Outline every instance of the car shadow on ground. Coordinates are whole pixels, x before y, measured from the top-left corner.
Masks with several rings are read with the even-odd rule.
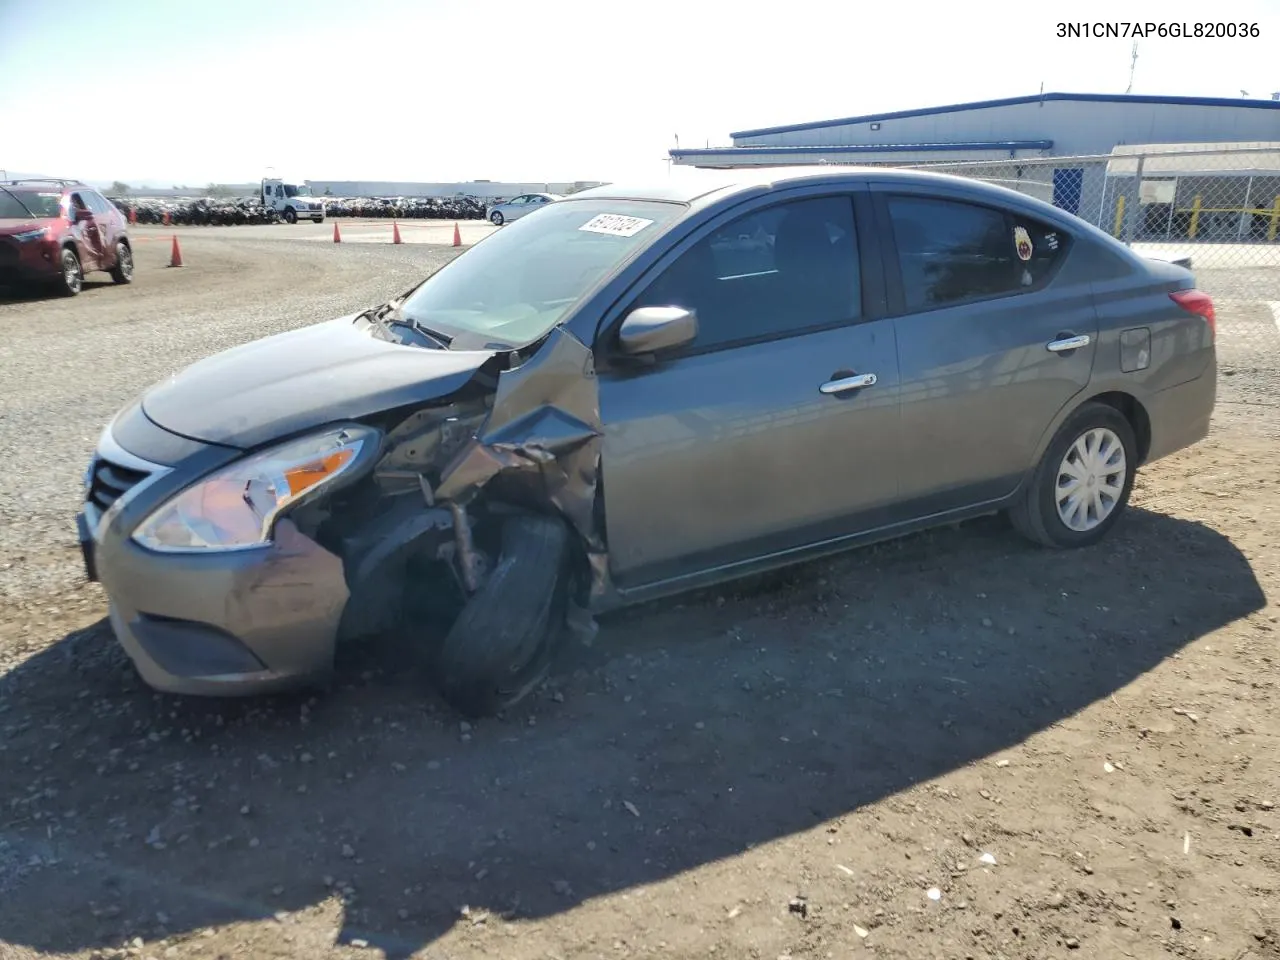
[[[995,520],[929,533],[690,598],[628,611],[605,622],[593,647],[573,650],[546,689],[504,719],[463,726],[376,649],[356,655],[328,694],[227,702],[173,699],[143,690],[101,625],[68,637],[0,679],[0,939],[50,952],[184,936],[218,924],[323,906],[333,910],[339,942],[357,938],[400,958],[487,913],[512,918],[548,918],[591,899],[651,884],[817,825],[1012,746],[1118,690],[1200,637],[1263,607],[1266,601],[1244,555],[1209,526],[1134,509],[1103,545],[1078,552],[1029,548]]]
[[[7,285],[0,284],[0,305],[5,305],[67,299],[66,295],[54,284]],[[80,295],[90,293],[100,288],[116,286],[113,280],[84,278]]]

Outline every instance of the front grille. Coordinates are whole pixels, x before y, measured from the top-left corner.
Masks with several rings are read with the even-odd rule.
[[[94,461],[90,486],[87,500],[104,512],[121,496],[147,476],[146,472],[124,467],[99,457]]]

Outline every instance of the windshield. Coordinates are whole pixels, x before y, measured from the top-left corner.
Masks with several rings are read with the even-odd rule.
[[[60,206],[61,196],[60,192],[40,191],[25,189],[17,190],[6,188],[0,190],[0,218],[20,219],[41,218],[55,218],[60,216]]]
[[[649,201],[592,200],[562,200],[506,225],[430,277],[401,304],[400,312],[407,318],[455,339],[459,349],[526,345],[541,337],[560,321],[583,296],[684,212],[684,205]]]
[[[311,196],[311,190],[309,186],[298,186],[289,184],[284,185],[286,197],[307,197]]]

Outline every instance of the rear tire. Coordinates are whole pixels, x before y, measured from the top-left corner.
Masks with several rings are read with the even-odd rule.
[[[80,259],[73,249],[67,247],[62,250],[60,260],[62,271],[58,287],[59,291],[65,296],[75,296],[81,292],[84,278],[84,274]]]
[[[1083,405],[1064,422],[1008,513],[1015,528],[1026,538],[1045,547],[1063,549],[1089,546],[1102,540],[1127,508],[1138,461],[1138,450],[1133,428],[1122,414],[1107,404],[1092,402]]]
[[[566,634],[565,618],[568,589],[567,561],[570,547],[570,531],[559,518],[536,515],[518,515],[507,519],[503,525],[501,554],[491,573],[464,607],[438,649],[434,659],[435,684],[442,697],[460,714],[473,718],[492,715],[519,702],[544,679]]]
[[[116,244],[116,265],[110,272],[114,282],[118,284],[127,284],[131,282],[134,269],[134,264],[130,246],[122,241]]]

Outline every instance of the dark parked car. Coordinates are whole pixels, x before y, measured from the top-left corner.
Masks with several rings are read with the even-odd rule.
[[[95,189],[76,181],[31,179],[0,182],[0,283],[51,284],[68,296],[80,293],[86,272],[108,271],[116,283],[128,283],[132,280],[134,264],[125,216]]]
[[[1186,268],[1144,259],[1093,227],[1042,202],[1001,188],[937,174],[822,168],[717,174],[698,186],[600,187],[565,198],[485,239],[404,295],[375,309],[250,343],[200,362],[144,394],[106,428],[87,474],[80,534],[90,572],[106,586],[114,631],[150,685],[191,694],[251,693],[307,681],[331,670],[336,643],[394,628],[409,633],[437,687],[463,713],[486,714],[518,700],[543,674],[567,626],[591,628],[591,614],[941,524],[1004,510],[1027,538],[1051,548],[1084,547],[1101,539],[1123,513],[1137,468],[1206,437],[1215,398],[1214,310]]]

